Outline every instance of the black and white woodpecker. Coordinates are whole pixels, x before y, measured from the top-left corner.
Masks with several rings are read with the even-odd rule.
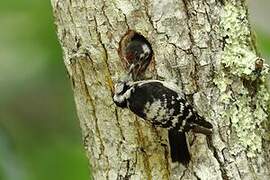
[[[162,81],[154,80],[136,81],[138,82],[128,81],[119,81],[115,86],[115,91],[113,99],[116,105],[122,108],[127,108],[137,115],[153,125],[155,127],[165,128],[169,130],[169,140],[171,152],[171,157],[173,162],[179,162],[186,165],[190,160],[188,145],[185,133],[193,129],[201,133],[210,134],[212,130],[212,125],[199,115],[196,111],[187,101],[184,94],[180,92],[175,84]]]
[[[133,31],[129,31],[121,41],[119,51],[120,56],[124,61],[125,65],[128,70],[127,74],[124,79],[115,84],[114,91],[113,100],[118,107],[130,109],[133,113],[142,118],[154,126],[168,129],[169,141],[172,161],[175,162],[177,161],[187,166],[190,160],[189,145],[186,138],[186,132],[191,130],[208,135],[212,133],[212,125],[203,118],[204,117],[199,116],[195,109],[189,104],[184,95],[175,84],[163,81],[155,80],[148,80],[136,81],[142,76],[149,64],[152,58],[152,49],[150,44],[142,35],[138,34]]]

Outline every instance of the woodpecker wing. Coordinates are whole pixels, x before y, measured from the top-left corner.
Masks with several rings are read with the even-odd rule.
[[[183,94],[177,92],[172,88],[169,87],[161,81],[141,81],[143,82],[134,84],[134,88],[128,101],[128,105],[131,110],[132,111],[139,116],[151,122],[153,125],[158,126],[165,128],[174,128],[180,131],[187,131],[197,126],[196,125],[204,127],[207,129],[212,127],[212,125],[199,116],[196,111],[193,110],[192,106],[188,104]]]
[[[185,102],[183,98],[179,96],[179,94],[172,90],[164,86],[161,82],[155,81],[149,81],[151,82],[139,83],[134,86],[134,90],[130,98],[129,103],[129,107],[134,113],[143,118],[150,121],[155,125],[160,126],[166,128],[176,126],[178,123],[178,118],[185,114],[185,110],[184,106]]]

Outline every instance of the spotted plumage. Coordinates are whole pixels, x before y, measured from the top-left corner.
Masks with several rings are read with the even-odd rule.
[[[114,101],[117,104],[125,103],[123,104],[140,117],[144,119],[154,125],[169,129],[174,128],[180,131],[187,131],[191,129],[195,126],[201,126],[209,129],[212,128],[211,124],[206,121],[201,117],[197,113],[193,108],[186,100],[184,95],[180,92],[175,91],[176,87],[175,85],[155,80],[149,80],[147,81],[143,81],[123,83],[118,83],[116,87],[122,86],[122,88],[117,90],[120,92],[116,92],[114,96]]]
[[[185,133],[194,128],[199,127],[209,132],[211,132],[212,125],[201,117],[186,100],[185,96],[178,88],[175,84],[169,83],[163,81],[153,80],[147,80],[143,81],[139,81],[135,82],[130,81],[126,82],[120,82],[116,84],[115,89],[115,93],[113,99],[117,106],[124,108],[128,108],[134,113],[138,116],[142,118],[153,125],[153,126],[165,128],[169,130],[169,139],[171,136],[170,144],[174,145],[180,139],[185,139]],[[181,161],[187,161],[183,163],[186,163],[189,161],[190,157],[183,157],[188,159],[180,160]],[[188,151],[187,147],[182,147],[181,151]],[[180,157],[172,157],[173,161],[178,158]],[[173,140],[174,144],[171,144]]]

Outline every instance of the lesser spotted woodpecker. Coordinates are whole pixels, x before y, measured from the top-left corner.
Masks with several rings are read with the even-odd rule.
[[[177,161],[186,165],[190,160],[190,156],[186,139],[185,133],[192,129],[205,129],[201,133],[209,134],[207,133],[212,131],[212,125],[199,115],[187,101],[184,94],[181,92],[175,84],[156,80],[147,80],[143,81],[136,81],[138,82],[126,81],[118,82],[115,86],[115,91],[113,99],[116,105],[122,108],[128,108],[138,116],[149,122],[154,126],[165,128],[169,129],[169,140],[171,152],[171,157],[173,162]]]

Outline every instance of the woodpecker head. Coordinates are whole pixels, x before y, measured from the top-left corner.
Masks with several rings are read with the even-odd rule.
[[[129,42],[126,49],[126,57],[129,61],[130,62],[134,64],[137,63],[141,63],[138,61],[147,61],[149,57],[152,52],[151,48],[150,47],[146,42],[141,39],[137,38],[139,39],[135,39]],[[148,61],[147,63],[149,63]]]
[[[127,106],[127,100],[130,96],[132,89],[132,88],[129,82],[125,81],[120,81],[116,83],[114,89],[115,90],[113,98],[114,103],[119,107],[124,108],[128,107]]]
[[[123,37],[120,42],[120,43],[118,51],[120,57],[125,66],[126,70],[128,70],[130,74],[131,73],[134,80],[136,80],[141,79],[145,72],[152,59],[153,53],[153,51],[151,45],[147,39],[142,35],[134,31],[130,30]]]

